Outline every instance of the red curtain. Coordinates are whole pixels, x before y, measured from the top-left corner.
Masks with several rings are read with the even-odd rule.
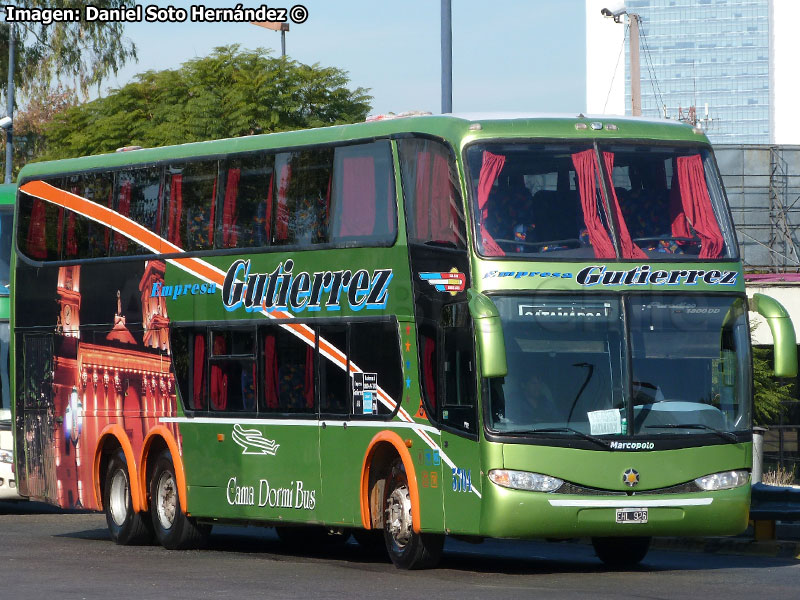
[[[238,242],[237,219],[236,204],[241,173],[240,168],[233,168],[228,170],[226,185],[226,190],[223,207],[223,247],[227,248],[236,246]]]
[[[266,335],[264,342],[265,376],[265,400],[268,408],[274,410],[279,407],[279,401],[278,386],[279,378],[277,360],[275,349],[276,341],[274,335]]]
[[[291,175],[291,169],[289,163],[287,162],[281,165],[278,187],[278,192],[276,212],[276,240],[281,241],[285,241],[288,237],[289,212],[288,211],[288,192]]]
[[[306,346],[306,358],[304,382],[304,396],[306,404],[306,408],[313,409],[314,405],[314,393],[313,370],[313,363],[314,349],[310,346]]]
[[[129,181],[124,181],[119,188],[117,211],[122,216],[128,217],[130,213],[130,207],[132,187],[132,183]],[[128,245],[128,239],[121,234],[115,232],[114,239],[114,247],[121,252],[126,252]]]
[[[168,224],[168,241],[177,246],[182,248],[181,232],[182,204],[182,174],[173,174],[171,178],[170,193]]]
[[[63,238],[64,218],[64,208],[62,207],[58,209],[57,232],[57,251],[59,258],[62,253]]]
[[[486,229],[484,224],[488,216],[488,205],[489,196],[495,181],[499,175],[504,165],[506,159],[505,156],[497,155],[487,151],[483,152],[481,171],[479,175],[478,192],[478,209],[480,212],[480,234],[482,238],[484,253],[490,256],[502,256],[506,253],[500,248]]]
[[[228,376],[222,367],[216,364],[212,364],[210,381],[211,387],[211,408],[214,410],[225,410],[227,406],[227,394]],[[220,355],[226,353],[226,343],[224,337],[220,336],[215,336],[213,344],[213,355]]]
[[[362,236],[373,234],[375,225],[375,211],[376,197],[374,160],[371,156],[357,157],[343,157],[341,164],[342,181],[339,214],[337,218],[337,230],[334,237]]]
[[[676,237],[694,237],[691,231],[692,227],[700,238],[702,245],[698,258],[718,258],[722,252],[724,245],[723,237],[715,217],[706,185],[701,155],[695,155],[675,158],[673,180],[670,198],[670,214],[672,222],[672,234]]]
[[[67,218],[67,237],[66,241],[67,257],[73,257],[77,256],[78,252],[77,239],[75,231],[76,221],[76,216],[74,212],[70,211]]]
[[[594,149],[589,149],[572,155],[572,159],[577,175],[582,210],[590,241],[596,258],[615,258],[616,254],[613,244],[601,220],[596,203],[596,184],[599,168]]]
[[[264,245],[269,245],[271,242],[271,230],[272,220],[273,198],[274,194],[273,190],[275,174],[274,171],[270,174],[270,178],[265,209],[265,217],[264,228],[265,238]]]
[[[212,196],[210,202],[210,214],[208,224],[208,247],[214,247],[214,237],[215,217],[217,198],[217,179],[215,178],[212,191]]]
[[[203,408],[205,392],[204,387],[205,359],[204,357],[205,349],[205,337],[200,335],[195,336],[193,372],[193,389],[192,408],[199,410]]]
[[[633,242],[623,216],[613,183],[611,180],[611,175],[613,171],[614,158],[614,154],[610,152],[603,152],[603,158],[607,176],[606,183],[611,195],[611,205],[615,218],[615,222],[620,243],[622,258],[640,258],[644,259],[648,256],[642,251],[640,247]]]
[[[27,252],[31,257],[43,260],[47,258],[46,235],[46,210],[44,201],[38,198],[34,198],[32,207],[31,216],[26,241]]]

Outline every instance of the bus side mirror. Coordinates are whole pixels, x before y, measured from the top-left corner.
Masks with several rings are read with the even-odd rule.
[[[776,377],[797,377],[797,342],[792,322],[786,309],[776,300],[768,296],[756,292],[748,301],[750,311],[755,312],[764,317],[771,331],[774,342],[774,373]]]
[[[498,310],[490,298],[476,291],[468,290],[468,304],[474,325],[477,347],[481,362],[481,376],[485,378],[504,377],[507,373],[507,366],[504,339],[502,325]]]

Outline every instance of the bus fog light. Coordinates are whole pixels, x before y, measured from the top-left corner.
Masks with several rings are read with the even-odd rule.
[[[702,489],[708,491],[731,489],[742,486],[749,482],[750,474],[747,470],[735,470],[733,471],[726,471],[708,475],[695,479],[695,483]]]
[[[489,471],[488,476],[491,481],[500,486],[513,489],[544,492],[552,492],[560,488],[564,482],[560,479],[546,475],[530,472],[500,469],[494,469]]]

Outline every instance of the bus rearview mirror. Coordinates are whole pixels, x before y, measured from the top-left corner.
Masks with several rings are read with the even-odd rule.
[[[789,314],[779,302],[768,296],[756,293],[749,300],[749,310],[757,313],[765,319],[771,331],[774,342],[774,376],[779,377],[797,377],[797,345],[795,333]]]
[[[473,290],[468,290],[469,308],[474,324],[477,348],[481,363],[481,376],[485,378],[502,377],[507,376],[507,366],[504,339],[501,319],[497,308],[490,298]]]

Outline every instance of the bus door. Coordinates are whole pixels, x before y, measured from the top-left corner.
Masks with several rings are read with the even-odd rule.
[[[322,490],[321,517],[325,522],[357,526],[361,523],[359,498],[361,485],[361,471],[365,450],[378,432],[392,428],[392,416],[396,407],[401,401],[404,388],[399,327],[396,319],[372,319],[319,326],[319,368],[318,372],[320,404],[320,465],[322,476]],[[334,347],[346,353],[347,365],[341,364],[342,353],[335,354]],[[328,357],[337,357],[337,362]]]
[[[17,431],[22,432],[23,438],[17,447],[22,449],[22,456],[17,456],[18,478],[21,495],[54,502],[58,501],[55,454],[55,436],[57,424],[53,394],[53,336],[49,334],[24,334],[22,346],[22,369],[23,381],[18,383],[17,388],[22,392],[17,398]]]
[[[447,460],[441,460],[445,526],[452,533],[478,533],[481,492],[481,458],[478,440],[479,425],[477,405],[477,383],[472,322],[466,302],[443,306],[436,351],[439,379],[438,386],[437,419],[441,427],[441,448]]]

